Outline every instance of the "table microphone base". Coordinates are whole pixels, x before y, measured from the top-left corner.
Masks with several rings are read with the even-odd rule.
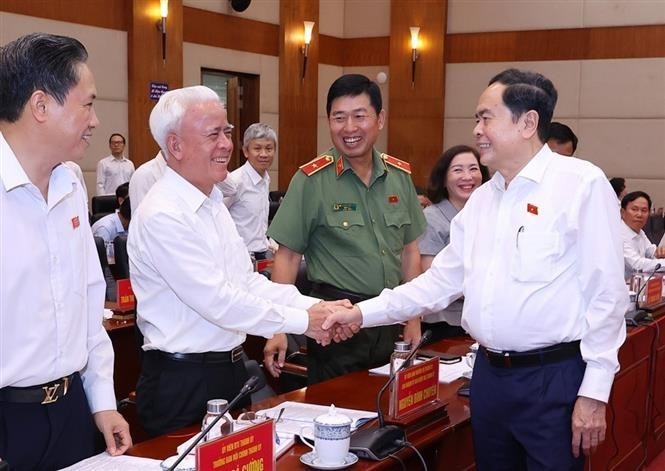
[[[388,425],[381,428],[372,428],[358,431],[351,435],[350,447],[350,451],[359,457],[374,460],[382,460],[403,448],[406,437],[404,430],[400,427],[392,425]]]
[[[627,325],[632,326],[637,326],[639,322],[647,318],[647,312],[642,309],[635,310],[629,311],[625,313],[625,321]]]

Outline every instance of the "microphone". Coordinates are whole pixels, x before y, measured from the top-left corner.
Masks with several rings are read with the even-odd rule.
[[[646,280],[639,289],[636,294],[634,309],[626,313],[625,316],[626,323],[629,325],[636,326],[638,322],[647,317],[647,313],[646,310],[640,308],[639,303],[639,298],[642,293],[649,282],[661,267],[661,263],[658,263],[652,271]]]
[[[409,353],[400,367],[396,369],[379,391],[376,400],[376,406],[378,417],[379,427],[357,431],[351,436],[350,451],[354,453],[360,457],[375,460],[381,460],[402,448],[406,439],[405,433],[403,429],[395,425],[385,425],[384,415],[380,406],[380,401],[383,394],[388,387],[392,384],[395,379],[397,374],[407,366],[416,353],[431,337],[431,330],[426,330],[423,334],[419,342]]]
[[[254,391],[259,382],[259,378],[256,376],[251,376],[244,384],[240,391],[227,405],[222,411],[201,433],[168,469],[168,471],[174,471],[177,466],[190,452],[207,434],[229,410],[233,408],[237,402],[248,394]]]

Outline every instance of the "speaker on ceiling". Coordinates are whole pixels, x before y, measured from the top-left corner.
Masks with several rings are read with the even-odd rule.
[[[246,10],[249,6],[251,2],[251,0],[229,0],[231,4],[232,9],[237,12],[242,12]]]

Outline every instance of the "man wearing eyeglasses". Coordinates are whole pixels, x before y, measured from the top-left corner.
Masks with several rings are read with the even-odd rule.
[[[128,182],[135,170],[134,163],[124,155],[125,144],[125,140],[124,136],[118,133],[113,133],[109,139],[109,147],[112,154],[102,159],[98,162],[97,169],[97,196],[108,195],[114,194],[117,187]]]
[[[391,288],[420,274],[417,239],[424,231],[426,224],[411,177],[408,163],[377,151],[373,146],[386,120],[379,87],[363,75],[349,74],[338,78],[329,89],[327,103],[330,133],[334,146],[324,154],[302,166],[292,179],[287,193],[267,233],[280,244],[274,264],[271,280],[281,283],[294,283],[304,254],[308,278],[313,284],[312,296],[330,300],[345,299],[356,302],[372,297],[386,288]],[[324,347],[308,341],[308,379],[310,384],[351,372],[387,363],[398,335],[397,327],[389,326],[363,330],[349,340]],[[285,335],[277,335],[267,342],[264,351],[264,362],[273,376],[279,376],[284,361],[287,344]],[[417,342],[420,337],[419,320],[412,320],[404,330],[405,339]]]

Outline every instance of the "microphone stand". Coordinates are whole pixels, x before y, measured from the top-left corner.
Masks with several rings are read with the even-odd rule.
[[[641,309],[639,305],[639,298],[649,282],[655,275],[662,266],[659,262],[652,271],[646,280],[642,285],[636,294],[634,309],[630,311],[625,314],[625,320],[628,325],[637,326],[639,321],[643,320],[647,315],[646,310]]]
[[[361,457],[376,460],[381,460],[393,453],[404,447],[404,443],[406,438],[404,430],[400,427],[395,425],[385,425],[384,415],[380,406],[380,401],[382,396],[385,391],[395,379],[397,374],[406,367],[419,349],[428,341],[431,336],[431,331],[427,330],[423,334],[419,343],[413,348],[400,367],[392,374],[388,380],[382,387],[377,395],[376,406],[378,416],[379,426],[380,427],[357,431],[351,437],[350,450]]]
[[[259,380],[257,376],[251,376],[245,383],[238,394],[227,405],[223,410],[201,433],[168,469],[168,471],[174,471],[177,466],[190,452],[207,434],[229,410],[233,408],[237,402],[248,394],[254,391]]]

